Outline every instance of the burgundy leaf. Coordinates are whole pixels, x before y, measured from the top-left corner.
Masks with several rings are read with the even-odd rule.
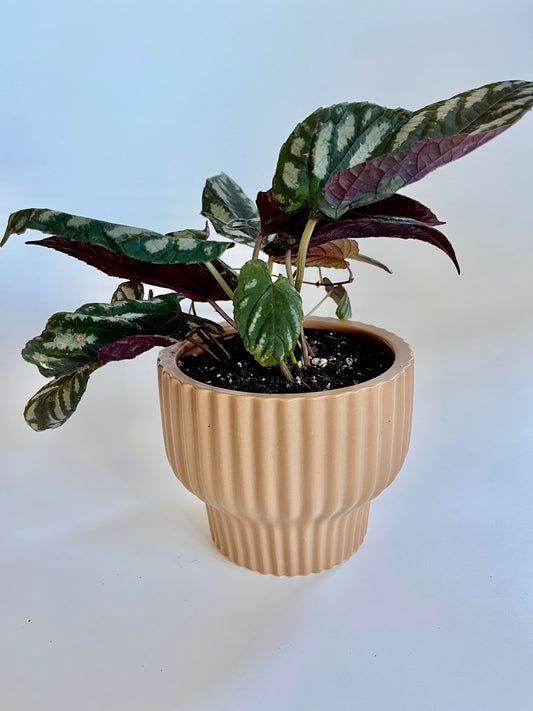
[[[29,243],[51,248],[74,257],[100,270],[108,275],[170,289],[183,294],[196,301],[215,301],[228,300],[228,297],[215,280],[203,263],[185,264],[155,264],[118,254],[98,245],[75,241],[59,236],[53,236]],[[235,281],[233,276],[218,259],[213,263],[226,281],[235,288]]]
[[[351,218],[387,216],[408,218],[425,224],[434,226],[443,224],[428,207],[413,199],[403,195],[395,194],[370,204],[346,212],[342,218],[346,220]],[[258,193],[257,204],[261,218],[262,230],[265,235],[280,233],[284,235],[284,241],[293,244],[298,244],[309,215],[307,209],[293,214],[283,213],[277,205],[272,195],[272,190],[264,192]],[[319,227],[330,219],[325,217],[318,223]],[[264,250],[269,252],[268,242]]]
[[[427,225],[407,220],[403,221],[392,218],[388,220],[375,218],[353,217],[355,218],[320,223],[310,241],[310,248],[333,240],[346,239],[359,239],[369,237],[389,237],[407,239],[416,239],[430,244],[442,250],[450,257],[459,273],[460,269],[453,247],[447,238],[439,231]],[[265,251],[276,257],[284,255],[287,248],[296,251],[299,245],[295,244],[293,236],[280,233],[275,240],[266,247]]]
[[[409,197],[399,194],[394,194],[388,197],[370,204],[349,211],[344,215],[344,219],[357,215],[370,216],[383,216],[406,217],[428,225],[436,226],[446,224],[440,221],[430,209],[421,203]]]
[[[309,214],[307,208],[294,214],[289,214],[282,212],[273,198],[272,189],[269,190],[264,192],[260,191],[257,196],[256,201],[261,221],[261,230],[264,235],[270,235],[281,231],[301,235]]]
[[[391,195],[404,186],[420,179],[442,165],[465,155],[505,130],[509,126],[499,126],[498,128],[475,134],[458,134],[450,136],[439,136],[418,141],[406,149],[393,151],[334,174],[324,186],[324,203],[320,207],[332,218],[339,218],[349,209],[369,204]]]
[[[109,344],[98,349],[97,356],[100,363],[104,365],[112,361],[117,361],[127,359],[132,359],[155,346],[160,346],[165,347],[176,343],[176,339],[167,336],[155,335],[135,335],[125,337]]]
[[[358,239],[368,237],[390,237],[406,239],[415,239],[426,242],[442,250],[451,258],[459,274],[460,268],[453,247],[447,238],[439,231],[434,228],[420,223],[361,218],[357,219],[344,220],[328,223],[317,231],[310,240],[310,247],[332,240],[343,239]]]

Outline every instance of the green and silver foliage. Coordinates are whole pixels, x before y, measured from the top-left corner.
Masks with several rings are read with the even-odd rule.
[[[117,293],[127,292],[132,286],[123,284],[114,292],[115,303],[108,304],[102,303],[86,304],[73,313],[57,313],[51,317],[41,335],[29,341],[22,352],[23,358],[37,367],[43,376],[56,378],[41,390],[29,401],[25,414],[28,423],[35,431],[57,427],[64,423],[74,412],[84,392],[91,373],[111,360],[120,360],[133,357],[156,345],[167,345],[183,338],[187,333],[200,325],[206,325],[206,320],[182,312],[180,304],[184,297],[177,294],[168,294],[145,301],[133,299],[116,300]]]
[[[86,389],[90,375],[98,367],[98,364],[86,364],[86,365],[57,378],[43,386],[28,402],[24,411],[24,416],[30,427],[36,431],[41,431],[49,429],[54,429],[62,425],[75,411]]]
[[[144,285],[141,283],[132,281],[128,281],[120,284],[114,292],[110,303],[114,304],[121,301],[132,300],[142,300],[144,297]]]
[[[161,233],[46,209],[30,208],[11,214],[1,246],[12,235],[34,229],[50,236],[33,243],[71,255],[109,275],[128,280],[117,287],[109,304],[86,304],[73,313],[58,313],[51,317],[41,335],[28,342],[22,356],[52,380],[29,401],[24,417],[35,431],[61,426],[74,412],[93,372],[110,361],[132,358],[148,349],[198,335],[204,340],[222,330],[214,322],[181,311],[182,299],[210,303],[232,323],[218,303],[232,299],[236,326],[246,348],[262,366],[279,365],[290,378],[285,359],[295,360],[298,338],[304,362],[307,345],[302,333],[303,312],[300,292],[305,267],[346,269],[351,281],[350,261],[364,262],[388,271],[387,266],[360,254],[357,239],[368,237],[390,237],[421,240],[442,249],[460,269],[452,245],[436,226],[443,224],[423,205],[396,192],[435,169],[472,151],[518,121],[533,105],[533,82],[505,81],[486,85],[414,111],[401,108],[392,109],[366,102],[344,103],[317,110],[296,127],[281,148],[271,189],[259,193],[255,204],[231,178],[224,173],[208,178],[202,196],[202,213],[225,241],[210,240],[209,227]],[[351,318],[351,306],[342,280],[335,283],[320,273],[318,283],[335,302],[338,318]],[[245,263],[239,274],[218,259],[231,244],[227,240],[255,248],[251,260]],[[144,284],[170,289],[174,292],[144,300]],[[273,262],[284,264],[287,276],[272,277]],[[269,264],[258,258],[261,251],[268,256]]]
[[[202,214],[210,220],[217,233],[230,239],[253,247],[260,232],[261,227],[259,213],[257,207],[245,194],[238,184],[225,174],[223,173],[207,179],[202,196]]]
[[[273,283],[268,267],[264,261],[258,259],[247,262],[241,270],[239,281],[234,297],[234,315],[237,326],[245,347],[262,366],[270,366],[280,364],[292,351],[300,335],[303,321],[302,301],[300,295],[288,279],[280,274]]]
[[[11,234],[21,234],[30,229],[105,248],[123,256],[156,264],[193,263],[203,263],[218,258],[228,247],[228,243],[198,239],[197,231],[187,230],[166,234],[162,234],[148,230],[78,216],[52,210],[34,208],[22,210],[11,215],[1,246],[3,246]]]
[[[450,99],[432,104],[414,112],[402,108],[391,109],[365,102],[339,104],[316,111],[296,127],[282,148],[273,182],[274,199],[284,212],[293,213],[304,208],[338,219],[351,208],[368,204],[384,198],[443,164],[464,155],[501,132],[519,120],[533,106],[533,83],[522,81],[505,81],[491,84],[456,95]]]

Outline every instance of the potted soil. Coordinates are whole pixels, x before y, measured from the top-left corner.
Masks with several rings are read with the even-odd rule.
[[[164,346],[158,364],[163,426],[167,455],[179,479],[205,502],[214,543],[235,562],[261,572],[292,575],[319,571],[341,562],[356,550],[365,535],[370,500],[395,479],[407,451],[411,421],[413,362],[409,346],[390,332],[350,322],[351,309],[345,284],[351,282],[353,261],[389,271],[386,266],[359,252],[358,240],[369,236],[424,240],[445,252],[460,271],[453,247],[437,227],[442,224],[426,206],[396,192],[438,167],[477,148],[519,120],[533,106],[533,82],[511,81],[489,84],[417,110],[391,109],[366,102],[339,104],[315,111],[295,128],[281,148],[271,188],[250,200],[233,180],[222,173],[207,180],[202,197],[202,211],[220,238],[212,239],[207,221],[204,228],[161,233],[35,207],[11,214],[4,238],[32,229],[50,235],[33,243],[69,254],[123,281],[115,290],[110,302],[86,304],[72,313],[53,314],[41,335],[29,341],[21,354],[51,380],[26,404],[25,419],[37,431],[61,426],[77,408],[92,373],[110,361],[131,358],[155,346]],[[300,290],[312,268],[314,285],[336,304],[336,319],[305,319]],[[235,241],[251,247],[251,258],[236,270],[220,258]],[[198,316],[194,306],[208,301],[217,316],[217,322]],[[145,284],[170,290],[155,297]]]

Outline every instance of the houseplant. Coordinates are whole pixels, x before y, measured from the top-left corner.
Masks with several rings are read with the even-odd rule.
[[[218,546],[236,561],[267,572],[294,574],[329,567],[355,551],[364,536],[369,500],[394,478],[404,458],[409,434],[412,356],[405,343],[390,334],[345,324],[351,313],[344,283],[351,280],[350,259],[386,269],[384,265],[360,254],[356,239],[382,236],[419,239],[442,249],[459,269],[452,245],[436,227],[441,224],[428,208],[396,192],[443,164],[468,153],[514,124],[533,104],[533,82],[511,81],[486,85],[416,111],[387,108],[365,102],[341,104],[317,110],[296,127],[282,146],[271,188],[258,194],[255,205],[225,173],[208,179],[202,195],[202,212],[222,239],[211,239],[209,226],[163,234],[44,209],[27,209],[11,214],[3,241],[30,228],[52,236],[33,242],[74,256],[114,277],[128,280],[117,287],[109,304],[86,304],[75,312],[52,315],[41,335],[28,342],[22,356],[51,379],[29,402],[24,414],[32,429],[41,430],[61,426],[76,409],[92,373],[109,361],[131,358],[155,345],[169,347],[158,362],[166,449],[178,475],[207,502],[212,533]],[[232,360],[221,324],[195,315],[194,302],[207,302],[239,336],[245,349],[268,374],[270,394],[241,393],[244,411],[240,423],[250,422],[252,437],[265,443],[259,424],[280,420],[279,439],[271,448],[276,457],[285,451],[288,471],[298,471],[297,478],[278,476],[268,466],[266,448],[251,469],[252,489],[243,479],[254,455],[231,446],[210,453],[229,414],[241,406],[226,398],[231,385],[220,388],[193,382],[176,367],[176,358],[193,347],[233,372],[242,371],[242,353]],[[340,330],[354,330],[367,342],[378,342],[393,362],[368,383],[349,388],[321,375],[332,354],[311,351],[300,294],[307,268],[318,267],[317,286],[336,301]],[[308,429],[314,442],[324,439],[325,426],[341,412],[345,420],[356,417],[353,433],[374,432],[374,453],[361,456],[361,462],[388,459],[369,484],[362,483],[365,469],[344,456],[343,475],[320,480],[314,472],[308,480],[300,464],[310,450],[324,471],[329,454],[334,462],[351,449],[347,442],[319,456],[302,438]],[[253,252],[238,273],[220,258],[233,241],[248,245]],[[194,443],[184,442],[185,419],[176,428],[172,405],[184,408],[204,401],[204,413],[189,412]],[[298,502],[308,496],[307,484],[330,502],[326,508],[310,500],[305,524],[295,512],[306,508]],[[270,488],[264,505],[253,505],[242,526],[237,517],[248,499],[258,500],[260,489]],[[346,269],[347,279],[332,281],[321,273],[324,268]],[[144,298],[144,284],[171,289],[172,293]],[[189,465],[197,452],[196,475],[207,491],[193,485]],[[214,490],[223,489],[229,494],[218,509]],[[333,324],[313,321],[309,325],[323,331]],[[351,491],[347,504],[339,504],[340,491]],[[213,460],[213,478],[207,483],[207,460]],[[220,463],[229,478],[216,478]],[[315,409],[318,425],[304,413]],[[207,421],[218,407],[223,417]],[[183,299],[191,299],[190,310],[183,310]],[[294,427],[300,445],[295,456]],[[299,423],[296,428],[293,408],[298,408]],[[229,315],[226,302],[231,300],[234,313]],[[383,438],[389,437],[390,451],[383,446]],[[378,418],[366,421],[365,410]],[[352,458],[361,450],[363,434]],[[274,268],[286,272],[273,278]],[[225,396],[215,403],[212,393]],[[384,396],[380,386],[393,390]],[[377,406],[367,399],[376,394]]]

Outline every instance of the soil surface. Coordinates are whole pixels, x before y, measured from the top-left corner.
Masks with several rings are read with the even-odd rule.
[[[259,365],[245,349],[240,338],[233,336],[224,340],[224,347],[230,355],[231,362],[222,360],[223,356],[219,348],[212,346],[212,350],[221,360],[215,360],[211,355],[204,352],[186,356],[176,363],[187,376],[204,383],[232,390],[246,392],[279,394],[331,390],[349,386],[369,380],[386,371],[393,363],[394,357],[390,350],[381,344],[363,336],[316,329],[305,329],[306,336],[314,354],[310,366],[301,368],[301,374],[292,363],[290,369],[294,379],[292,384],[288,382],[278,366],[266,368]],[[295,349],[296,358],[300,358],[298,345]]]

